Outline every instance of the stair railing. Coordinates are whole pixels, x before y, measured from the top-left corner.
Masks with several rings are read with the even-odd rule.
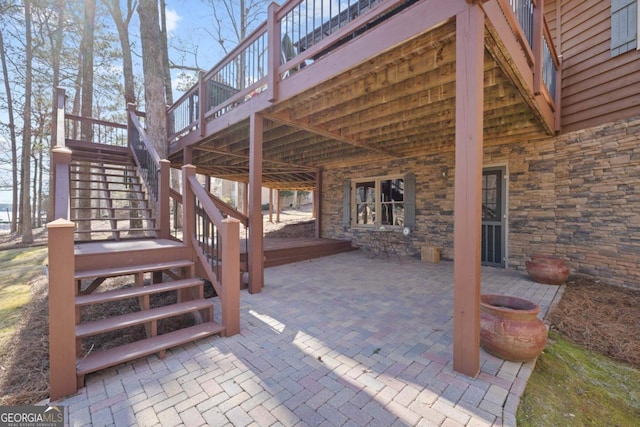
[[[239,220],[229,217],[225,218],[210,198],[209,194],[199,182],[196,177],[196,167],[192,165],[186,165],[182,167],[183,173],[183,241],[192,247],[197,256],[196,265],[196,272],[210,281],[220,298],[222,309],[222,324],[225,328],[225,336],[231,336],[240,332],[240,255]]]
[[[156,209],[156,213],[158,221],[158,238],[169,238],[170,234],[169,213],[170,183],[169,185],[170,169],[170,162],[165,159],[161,159],[153,145],[149,139],[144,128],[139,121],[137,113],[133,104],[128,104],[128,132],[129,146],[132,152],[139,171],[149,191],[150,198]]]

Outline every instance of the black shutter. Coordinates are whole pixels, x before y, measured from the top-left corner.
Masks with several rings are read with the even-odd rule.
[[[409,227],[413,229],[416,224],[416,215],[415,211],[416,203],[416,179],[414,173],[407,173],[404,178],[404,226]]]
[[[351,226],[351,180],[345,180],[343,184],[343,227],[348,230]]]

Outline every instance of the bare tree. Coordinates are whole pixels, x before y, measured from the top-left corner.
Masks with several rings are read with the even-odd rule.
[[[84,29],[81,46],[81,72],[82,76],[81,95],[81,116],[89,118],[93,116],[93,87],[95,10],[96,6],[95,0],[84,0]],[[87,178],[78,183],[79,190],[78,197],[79,195],[78,211],[76,217],[78,220],[78,230],[81,231],[79,238],[82,240],[90,240],[91,222],[88,220],[92,217],[91,206],[91,186],[88,180],[91,174],[90,166],[82,166],[79,171],[81,176]],[[92,132],[93,132],[92,123],[85,121],[81,121],[81,141],[92,141],[93,137]]]
[[[2,64],[2,69],[7,103],[8,119],[9,121],[8,126],[10,134],[11,154],[12,184],[12,210],[10,231],[14,234],[17,230],[18,195],[18,183],[17,142],[11,85],[9,78],[3,34],[0,30],[0,60]]]
[[[25,20],[24,24],[25,38],[25,99],[23,113],[22,163],[21,198],[21,208],[19,216],[19,222],[21,227],[22,243],[28,244],[33,242],[33,236],[31,220],[30,184],[31,160],[31,103],[33,74],[32,67],[33,54],[32,47],[32,39],[31,2],[28,0],[24,0],[24,14]]]

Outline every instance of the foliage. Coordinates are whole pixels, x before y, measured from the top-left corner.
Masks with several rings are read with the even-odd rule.
[[[517,426],[532,426],[628,426],[637,425],[640,415],[640,370],[612,360],[571,343],[556,333],[550,332],[550,342],[542,355],[537,360],[535,369],[530,378],[517,415]]]

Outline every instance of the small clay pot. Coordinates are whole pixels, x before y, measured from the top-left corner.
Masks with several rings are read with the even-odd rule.
[[[534,359],[542,352],[547,342],[547,328],[537,316],[541,308],[536,304],[524,299],[509,296],[485,294],[481,296],[481,311],[480,344],[488,353],[503,359],[516,362],[524,362]]]
[[[527,271],[531,279],[539,283],[554,285],[560,285],[566,281],[569,275],[570,270],[565,260],[557,257],[546,255],[533,255],[530,261],[526,262]]]

